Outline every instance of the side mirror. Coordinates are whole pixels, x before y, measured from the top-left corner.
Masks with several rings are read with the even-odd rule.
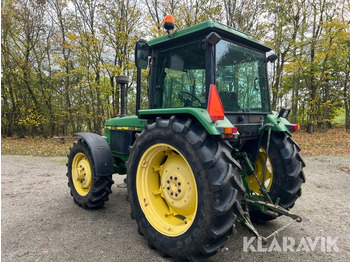
[[[137,67],[138,68],[142,69],[146,69],[148,65],[149,49],[149,47],[146,41],[142,39],[136,42],[135,49],[135,63]]]

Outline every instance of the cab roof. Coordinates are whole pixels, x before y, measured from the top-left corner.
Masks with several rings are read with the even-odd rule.
[[[211,32],[215,32],[219,34],[223,38],[235,41],[257,49],[266,52],[270,51],[271,49],[270,47],[266,46],[259,41],[255,39],[248,34],[237,30],[233,28],[226,25],[209,20],[204,22],[203,22],[175,32],[170,36],[166,35],[148,41],[148,45],[155,48],[160,47],[163,45],[174,44],[180,40],[192,39],[193,37],[203,35],[203,36]]]

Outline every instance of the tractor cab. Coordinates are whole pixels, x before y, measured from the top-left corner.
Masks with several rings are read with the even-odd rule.
[[[210,86],[215,85],[220,97],[226,117],[238,130],[241,138],[256,138],[257,131],[262,125],[266,115],[271,113],[267,73],[267,61],[266,54],[270,49],[248,35],[222,24],[210,21],[202,23],[152,40],[148,42],[139,41],[136,46],[136,64],[146,68],[148,64],[150,68],[149,81],[149,109],[180,108],[207,108]]]

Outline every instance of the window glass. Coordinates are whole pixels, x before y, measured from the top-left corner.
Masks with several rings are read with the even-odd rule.
[[[216,83],[225,111],[252,112],[269,112],[270,108],[266,69],[265,53],[258,52],[254,50],[223,40],[221,40],[216,46]]]
[[[196,41],[189,44],[159,52],[156,70],[156,83],[154,93],[154,108],[185,107],[205,107],[205,78],[205,51],[202,47],[203,43],[200,41]]]

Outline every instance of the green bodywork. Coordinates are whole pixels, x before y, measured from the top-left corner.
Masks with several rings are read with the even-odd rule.
[[[106,120],[105,125],[104,133],[108,144],[111,145],[111,130],[138,132],[142,131],[147,123],[147,118],[154,119],[159,116],[186,115],[191,116],[199,121],[210,135],[222,135],[219,128],[228,127],[235,127],[226,117],[222,120],[212,121],[206,109],[198,108],[191,108],[187,107],[185,108],[173,108],[151,109],[139,110],[139,116],[129,116],[114,118]],[[275,132],[282,132],[289,131],[287,125],[291,124],[286,118],[279,118],[277,112],[273,112],[272,114],[266,116],[264,126],[259,129],[259,134],[266,129],[265,124],[271,124],[270,129]],[[117,154],[119,158],[121,154]],[[239,133],[235,134],[239,136]]]
[[[272,124],[271,131],[276,131],[280,132],[289,131],[289,129],[285,126],[288,125],[291,123],[286,119],[281,117],[279,119],[277,111],[272,113],[272,114],[266,116],[264,124]],[[258,130],[259,134],[265,129],[263,128],[262,128]]]
[[[104,132],[105,138],[108,144],[111,148],[113,157],[115,172],[122,174],[126,173],[126,168],[125,163],[128,159],[129,155],[116,152],[113,151],[113,147],[111,144],[112,135],[112,131],[131,132],[131,136],[135,132],[141,132],[144,128],[144,127],[148,120],[141,119],[136,116],[126,116],[124,117],[118,117],[106,120],[105,125]],[[128,146],[130,145],[125,145]]]
[[[232,123],[225,117],[224,120],[218,120],[214,122],[211,120],[207,110],[200,108],[193,108],[188,107],[184,108],[168,108],[156,109],[140,110],[139,113],[140,117],[155,116],[153,117],[160,116],[169,115],[167,116],[176,115],[191,115],[200,122],[209,134],[214,135],[222,135],[218,129],[218,128],[223,127],[233,127]]]
[[[105,138],[107,142],[111,148],[114,161],[115,172],[122,174],[126,172],[126,168],[125,163],[128,159],[129,155],[127,154],[123,154],[113,151],[113,147],[111,143],[112,136],[117,134],[112,134],[113,131],[127,132],[131,132],[131,135],[134,136],[134,134],[142,131],[147,123],[147,119],[141,119],[144,118],[148,118],[155,119],[159,116],[186,115],[190,115],[201,123],[208,133],[212,135],[222,135],[219,130],[220,128],[227,127],[233,127],[230,121],[229,122],[225,116],[224,120],[220,120],[213,122],[210,118],[207,110],[198,108],[170,108],[166,109],[159,109],[139,110],[139,116],[128,116],[109,119],[105,122],[105,127],[104,132]],[[238,131],[235,135],[239,135]]]
[[[113,130],[137,131],[142,131],[144,127],[147,122],[147,120],[138,118],[137,116],[128,116],[124,117],[119,117],[113,118],[106,120],[105,125],[105,135],[107,139],[108,144],[110,144],[110,131]]]
[[[148,41],[148,45],[151,47],[167,43],[171,44],[170,43],[178,41],[179,39],[187,36],[191,36],[196,33],[210,29],[213,30],[217,30],[228,33],[233,38],[237,38],[237,41],[246,42],[253,46],[257,47],[260,49],[267,51],[271,50],[271,48],[264,45],[259,41],[251,37],[250,35],[220,23],[208,20],[199,24],[194,25],[190,27],[174,32],[171,36],[165,35]]]

